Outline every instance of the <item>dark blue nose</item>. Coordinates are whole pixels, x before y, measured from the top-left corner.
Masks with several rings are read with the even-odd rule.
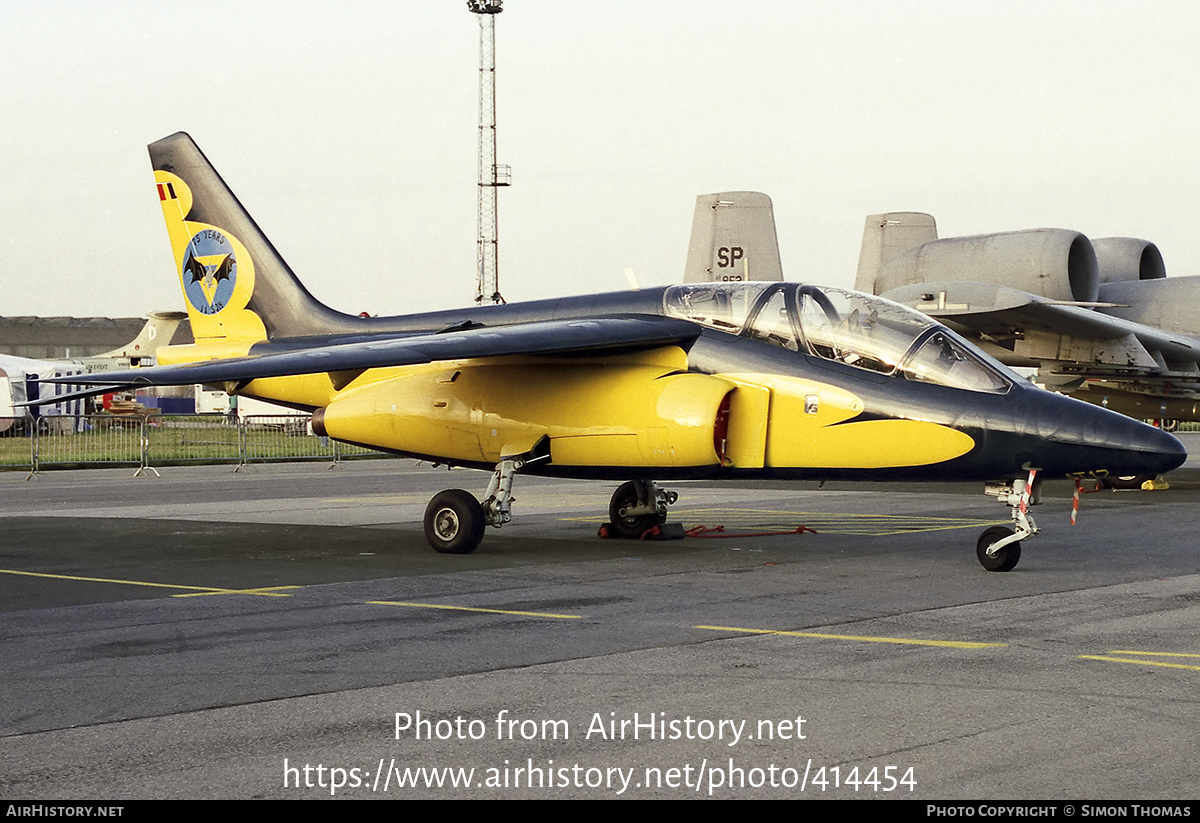
[[[1172,435],[1157,428],[1097,406],[1039,390],[1041,395],[1029,399],[1037,411],[1028,417],[1027,434],[1035,434],[1042,444],[1029,443],[1028,463],[1046,469],[1046,476],[1079,473],[1126,475],[1158,475],[1179,467],[1188,456],[1182,443]]]
[[[1148,475],[1163,474],[1181,466],[1187,460],[1187,452],[1180,440],[1171,434],[1138,421],[1132,421],[1138,428],[1127,435],[1127,439],[1123,441],[1119,437],[1110,444],[1112,448],[1121,449],[1121,455],[1112,457],[1114,464],[1123,464],[1123,468],[1114,471],[1118,475]]]

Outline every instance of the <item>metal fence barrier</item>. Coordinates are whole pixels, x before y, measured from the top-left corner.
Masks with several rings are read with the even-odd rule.
[[[0,418],[0,469],[28,469],[31,474],[49,468],[133,465],[140,470],[153,470],[154,466],[194,463],[233,463],[240,466],[255,462],[308,460],[335,462],[350,458],[381,457],[382,453],[313,435],[308,415],[257,415],[240,418],[212,415],[46,415],[35,421],[27,418]]]
[[[308,459],[338,461],[344,458],[356,457],[381,456],[379,452],[367,448],[340,443],[329,438],[314,435],[311,428],[311,418],[306,415],[248,415],[241,420],[242,450],[242,465],[249,462],[290,461]]]

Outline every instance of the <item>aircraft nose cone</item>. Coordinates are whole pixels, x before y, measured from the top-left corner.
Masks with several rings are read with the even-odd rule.
[[[1059,411],[1064,424],[1050,438],[1055,445],[1055,456],[1062,459],[1065,473],[1105,473],[1124,476],[1133,475],[1158,475],[1179,467],[1187,458],[1186,449],[1176,437],[1150,425],[1102,408],[1064,397],[1059,399],[1066,404]]]
[[[1121,459],[1127,466],[1127,470],[1116,472],[1120,474],[1138,474],[1151,475],[1162,474],[1177,468],[1187,460],[1187,452],[1180,440],[1171,434],[1151,426],[1134,421],[1141,427],[1130,440],[1125,449],[1126,453]]]

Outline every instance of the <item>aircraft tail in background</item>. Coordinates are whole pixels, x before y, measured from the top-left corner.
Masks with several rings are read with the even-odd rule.
[[[938,239],[936,223],[932,215],[916,212],[894,212],[867,216],[864,231],[855,285],[855,289],[870,294],[877,294],[876,281],[884,264],[906,251]]]
[[[779,281],[783,279],[771,198],[759,192],[723,192],[697,196],[684,279],[685,283],[754,281]]]
[[[130,360],[132,365],[137,365],[141,359],[154,357],[159,347],[169,345],[181,322],[188,317],[185,313],[172,311],[150,312],[145,325],[133,340],[115,349],[93,356],[87,359],[111,359]]]

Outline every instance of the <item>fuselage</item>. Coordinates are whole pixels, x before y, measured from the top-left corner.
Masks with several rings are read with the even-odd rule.
[[[873,480],[894,479],[994,480],[1040,468],[1046,477],[1073,474],[1158,474],[1179,466],[1186,455],[1177,438],[1142,423],[1033,386],[935,322],[888,301],[852,292],[786,284],[712,284],[596,295],[381,318],[329,317],[321,334],[277,338],[253,346],[253,355],[478,326],[500,327],[546,321],[621,316],[673,316],[697,322],[702,331],[685,352],[611,352],[600,358],[520,357],[369,371],[342,388],[312,378],[300,392],[295,378],[256,380],[244,392],[303,408],[353,408],[352,416],[399,414],[391,427],[374,423],[332,435],[389,451],[447,463],[490,468],[504,451],[527,447],[542,430],[550,439],[549,459],[529,464],[527,471],[578,477],[758,477]],[[415,437],[411,427],[425,425],[429,405],[429,435]],[[356,407],[344,398],[360,394]]]

